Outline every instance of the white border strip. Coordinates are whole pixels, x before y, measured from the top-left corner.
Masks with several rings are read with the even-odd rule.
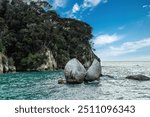
[[[5,100],[1,100],[0,103],[0,116],[3,117],[80,117],[84,116],[89,117],[140,117],[144,116],[145,117],[149,117],[150,115],[150,101],[142,100],[125,100],[121,101],[117,100],[111,101],[113,100],[49,100],[42,100],[38,101],[36,100],[34,101],[28,100],[20,101],[22,100],[14,101],[10,100],[10,101]],[[50,112],[47,110],[41,110],[41,108],[47,108],[52,109],[52,107],[55,108],[61,108],[63,109],[60,111],[64,112],[64,111],[67,113],[54,113]],[[31,112],[31,105],[32,107],[33,114],[32,112],[28,113],[23,113],[23,109],[20,109],[20,107],[30,109]],[[122,113],[118,112],[123,106],[124,110]],[[43,113],[35,113],[35,109],[37,112],[37,108],[40,108],[38,111]],[[135,108],[135,112],[134,112],[132,107],[130,106],[134,106]],[[65,108],[69,108],[69,114],[68,112]],[[97,113],[97,111],[101,111],[102,108],[102,112],[101,113]],[[79,111],[83,112],[84,113],[79,113]],[[130,108],[125,108],[128,106]],[[128,109],[131,111],[130,113],[128,110]],[[58,111],[58,109],[55,110]],[[36,110],[35,108],[36,105]],[[105,111],[106,108],[106,113]],[[21,113],[18,112],[20,111]],[[90,112],[92,111],[93,113]],[[92,107],[93,105],[93,109]]]

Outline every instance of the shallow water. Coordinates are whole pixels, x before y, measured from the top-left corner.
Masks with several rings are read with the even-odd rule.
[[[61,77],[65,78],[64,77],[63,71],[35,72],[12,73],[4,74],[0,74],[0,99],[2,100],[19,99],[24,100],[22,99],[28,100],[26,99],[33,100],[48,100],[55,99],[53,100],[61,99],[65,100],[66,99],[90,99],[88,100],[94,99],[99,100],[103,99],[110,100],[114,99],[125,100],[129,99],[130,100],[137,99],[135,100],[144,99],[150,99],[150,81],[142,81],[130,80],[124,78],[128,75],[139,74],[147,75],[145,76],[150,76],[150,62],[103,62],[102,64],[103,74],[112,76],[115,78],[111,78],[106,76],[101,78],[100,82],[95,82],[87,84],[65,85],[56,84]]]

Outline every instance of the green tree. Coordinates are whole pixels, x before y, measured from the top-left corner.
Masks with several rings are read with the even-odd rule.
[[[43,55],[47,50],[47,49],[51,50],[58,65],[58,69],[63,68],[68,60],[75,57],[79,59],[83,64],[85,60],[91,60],[92,42],[91,40],[92,36],[92,30],[91,26],[84,22],[69,18],[61,18],[54,10],[50,10],[52,6],[45,1],[32,2],[28,5],[20,0],[14,0],[10,3],[6,0],[2,0],[0,3],[0,51],[6,54],[10,58],[14,61],[14,64],[17,68],[17,70],[21,70],[34,69],[42,64],[47,60],[47,56]]]

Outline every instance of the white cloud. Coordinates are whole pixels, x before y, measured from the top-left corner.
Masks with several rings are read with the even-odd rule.
[[[149,11],[147,16],[150,17],[150,13]]]
[[[34,1],[34,2],[41,1],[49,1],[47,0],[22,0],[25,2],[29,2]],[[13,0],[9,0],[11,1]]]
[[[94,42],[96,46],[97,45],[102,45],[112,43],[116,41],[117,41],[123,37],[115,34],[111,35],[105,34],[104,35],[100,35],[96,37]]]
[[[76,19],[77,18],[75,14],[75,13],[72,12],[72,11],[68,11],[64,13],[64,15],[70,18],[75,18]]]
[[[64,15],[70,18],[75,18],[76,20],[77,16],[76,18],[76,14],[80,9],[80,5],[79,7],[78,3],[75,3],[73,6],[72,10],[70,10],[64,13]]]
[[[108,2],[108,0],[104,0],[101,2],[106,3]]]
[[[85,8],[95,7],[96,6],[100,4],[101,3],[107,3],[109,1],[107,0],[84,0],[82,7]]]
[[[150,8],[150,5],[146,4],[141,7],[145,8]]]
[[[59,7],[65,7],[67,3],[67,0],[54,0],[52,4],[53,8],[55,9]]]
[[[144,8],[149,10],[150,8],[150,4],[146,4],[142,6]],[[147,15],[149,18],[150,16],[150,10]]]
[[[102,0],[84,0],[83,4],[83,8],[93,7],[98,5],[101,1]]]
[[[48,0],[24,0],[22,1],[28,4],[30,4],[30,2],[35,1],[33,2],[42,1],[47,1],[48,3]],[[11,1],[13,0],[8,0]]]
[[[146,55],[147,56],[135,57],[131,58],[130,61],[150,61],[150,56]]]
[[[118,27],[118,30],[123,30],[125,27],[125,25]]]
[[[67,16],[68,17],[75,18],[76,17],[76,13],[79,12],[80,12],[80,14],[79,18],[83,17],[82,16],[82,13],[87,9],[89,9],[89,11],[92,11],[95,7],[101,3],[106,3],[109,1],[107,0],[83,0],[83,3],[79,5],[80,4],[75,3],[72,8],[72,10],[68,11],[65,13]]]
[[[72,9],[72,13],[75,13],[80,10],[80,6],[76,3],[75,3]]]
[[[100,53],[102,54],[99,55],[107,57],[113,56],[117,56],[122,55],[129,53],[136,52],[140,49],[146,47],[150,47],[150,38],[145,38],[147,39],[143,39],[138,41],[131,42],[127,42],[123,43],[120,47],[114,47],[112,46]]]
[[[145,8],[148,6],[146,5],[141,6],[144,8]]]
[[[119,55],[133,52],[137,51],[137,50],[147,46],[150,46],[150,38],[146,39],[144,39],[139,41],[131,42],[127,42],[123,44],[119,47],[110,47],[110,50],[114,52],[112,54],[116,56],[117,55]]]

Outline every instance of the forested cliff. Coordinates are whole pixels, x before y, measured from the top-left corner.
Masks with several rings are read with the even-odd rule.
[[[62,69],[70,58],[77,58],[80,62],[86,66],[90,65],[93,59],[94,55],[92,51],[91,41],[92,35],[92,30],[91,26],[84,22],[73,19],[60,17],[55,11],[51,9],[51,5],[50,5],[45,1],[31,2],[29,5],[21,1],[23,0],[0,0],[0,56],[6,56],[7,58],[8,64],[11,64],[11,66],[15,66],[17,71],[30,71],[34,70],[36,71]],[[0,63],[3,63],[1,59],[0,58]]]

